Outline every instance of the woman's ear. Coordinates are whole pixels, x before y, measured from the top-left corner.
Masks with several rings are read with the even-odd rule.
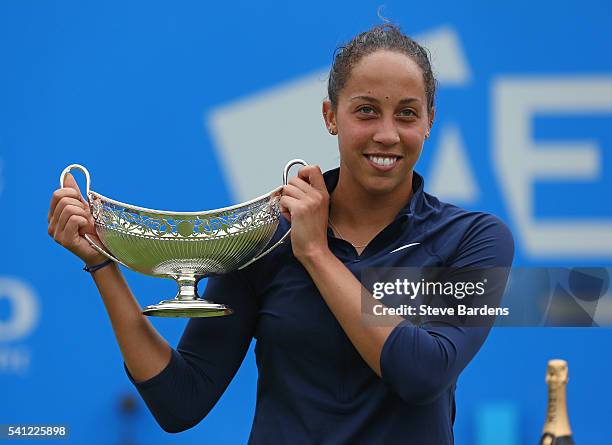
[[[336,114],[330,100],[324,100],[322,106],[322,112],[324,119],[326,128],[330,134],[335,135],[337,134]]]
[[[432,107],[432,108],[429,114],[429,126],[428,133],[430,133],[434,123],[435,113],[435,107]]]

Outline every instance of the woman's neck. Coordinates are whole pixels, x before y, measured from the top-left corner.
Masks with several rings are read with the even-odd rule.
[[[343,176],[341,168],[338,183],[330,198],[330,217],[335,225],[347,226],[355,228],[360,227],[367,232],[369,228],[382,228],[389,224],[406,204],[413,194],[412,185],[412,171],[405,187],[400,187],[386,194],[372,194],[347,177]]]

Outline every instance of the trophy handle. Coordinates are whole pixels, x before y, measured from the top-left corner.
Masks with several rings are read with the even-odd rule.
[[[245,264],[238,268],[240,270],[248,266],[269,253],[285,241],[290,234],[292,228],[289,228],[285,234],[273,245],[260,254],[256,256]],[[290,169],[295,165],[309,166],[309,165],[306,161],[299,159],[293,159],[286,164],[283,171],[283,186],[288,185],[288,177]]]
[[[82,171],[86,178],[86,197],[87,201],[90,201],[90,175],[88,170],[83,166],[79,164],[71,164],[65,168],[62,172],[60,176],[60,187],[63,188],[66,175],[73,169],[77,169]],[[87,234],[83,234],[84,237],[90,245],[94,249],[101,254],[110,259],[125,266],[125,264],[119,260],[102,248],[97,245]]]
[[[89,201],[90,185],[90,175],[88,170],[83,166],[79,164],[71,164],[64,169],[61,174],[60,179],[60,188],[64,188],[64,180],[66,175],[73,169],[77,169],[81,170],[84,174],[86,178],[86,196]]]
[[[301,159],[293,159],[286,164],[283,171],[283,186],[284,186],[288,184],[288,177],[290,169],[295,165],[297,165],[308,166],[309,164],[305,161]]]

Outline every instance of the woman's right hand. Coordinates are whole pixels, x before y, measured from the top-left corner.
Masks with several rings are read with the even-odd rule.
[[[146,381],[157,375],[169,365],[173,350],[142,313],[142,309],[132,293],[119,268],[106,268],[94,275],[94,281],[103,301],[127,368],[135,381]],[[66,174],[63,187],[55,191],[52,198],[48,216],[48,233],[58,243],[82,259],[89,267],[104,262],[107,258],[90,246],[84,235],[87,234],[98,246],[103,245],[95,234],[94,221],[87,203],[80,193],[78,185],[71,174]]]
[[[51,201],[48,217],[48,234],[58,243],[79,257],[89,266],[101,263],[106,260],[105,256],[96,251],[82,235],[87,234],[98,245],[102,245],[95,231],[94,221],[88,204],[81,194],[80,190],[73,176],[69,172],[65,177],[63,187],[54,191]]]

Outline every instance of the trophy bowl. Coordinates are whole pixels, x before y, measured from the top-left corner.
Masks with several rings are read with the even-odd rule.
[[[205,277],[223,274],[244,268],[273,250],[287,238],[289,231],[273,245],[264,250],[271,240],[278,226],[281,217],[279,205],[282,186],[266,194],[244,203],[214,210],[195,212],[179,212],[154,210],[127,204],[108,198],[90,189],[90,174],[86,168],[78,164],[72,164],[65,168],[60,177],[60,184],[63,188],[65,175],[73,169],[80,169],[86,176],[86,193],[94,221],[96,233],[104,246],[99,246],[87,234],[83,235],[93,248],[110,259],[140,273],[157,277],[172,278],[177,282],[179,289],[175,297],[144,308],[143,313],[147,315],[167,317],[211,317],[232,314],[232,308],[200,298],[197,292],[198,281]],[[287,184],[288,173],[293,165],[309,165],[304,161],[296,159],[287,163],[283,172],[283,185]]]

